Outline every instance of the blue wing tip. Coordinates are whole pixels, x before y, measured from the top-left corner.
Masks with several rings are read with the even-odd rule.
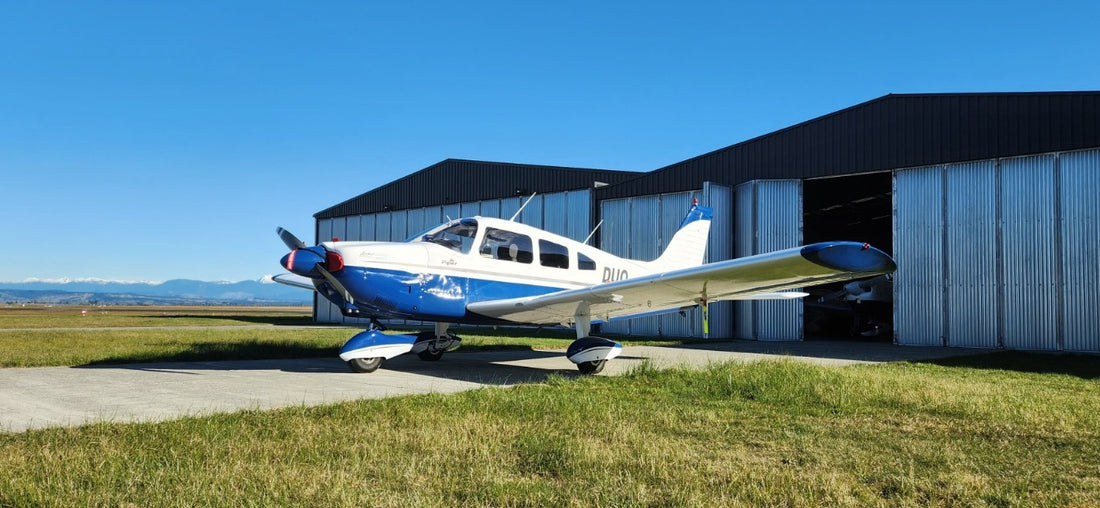
[[[897,266],[894,260],[884,252],[865,243],[851,242],[823,242],[805,246],[801,250],[801,255],[806,259],[817,264],[841,271],[850,272],[889,273],[894,272]]]

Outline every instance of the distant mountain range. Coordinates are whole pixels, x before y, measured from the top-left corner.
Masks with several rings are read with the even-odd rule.
[[[0,303],[36,303],[90,305],[97,304],[120,305],[309,305],[312,301],[312,295],[310,291],[275,283],[266,278],[258,281],[224,282],[210,282],[180,279],[158,283],[142,282],[122,282],[90,279],[68,280],[30,280],[23,282],[0,282]]]

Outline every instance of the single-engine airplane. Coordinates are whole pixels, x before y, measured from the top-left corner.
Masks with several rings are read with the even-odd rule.
[[[459,346],[460,338],[447,331],[451,324],[522,324],[571,326],[578,337],[567,349],[566,357],[583,373],[595,374],[623,350],[618,342],[589,335],[593,323],[682,310],[722,300],[799,298],[807,295],[790,289],[891,273],[897,266],[887,254],[862,242],[825,242],[708,264],[703,263],[713,210],[694,202],[662,254],[652,262],[624,259],[583,243],[510,220],[478,216],[452,220],[418,234],[403,242],[332,241],[309,247],[282,227],[276,230],[290,251],[280,262],[290,273],[275,277],[276,281],[314,290],[340,308],[345,316],[371,318],[371,328],[348,339],[339,354],[354,372],[373,372],[387,359],[412,351],[424,360],[433,361]],[[408,319],[435,322],[434,330],[414,335],[383,334],[377,319]]]

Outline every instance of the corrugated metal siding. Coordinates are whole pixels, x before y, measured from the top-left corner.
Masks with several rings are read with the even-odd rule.
[[[997,272],[989,268],[999,265],[997,229],[996,164],[993,160],[947,166],[946,224],[947,236],[947,337],[948,345],[974,347],[996,347],[998,334],[997,320],[998,290]]]
[[[392,233],[393,212],[385,212],[381,213],[375,214],[376,226],[376,241],[394,241]]]
[[[739,229],[735,249],[739,257],[769,252],[800,245],[802,238],[802,217],[801,180],[756,180],[739,185],[736,190]],[[768,340],[800,340],[803,336],[802,300],[784,301],[749,301],[737,302],[736,307],[738,337],[745,339]]]
[[[1001,286],[1004,300],[1003,317],[1003,344],[1007,349],[1058,350],[1058,320],[1059,316],[1056,265],[1056,233],[1059,228],[1055,220],[1057,197],[1055,191],[1055,155],[1006,159],[1001,162],[1002,236],[1003,279]]]
[[[733,191],[735,204],[734,227],[733,235],[734,239],[733,250],[736,258],[752,255],[755,251],[756,226],[755,215],[755,185],[747,183],[736,186]],[[734,323],[736,338],[753,340],[757,337],[754,327],[755,301],[734,301]]]
[[[480,202],[464,202],[459,205],[459,217],[469,217],[481,215],[481,209]]]
[[[660,212],[658,223],[658,254],[664,251],[691,206],[692,198],[700,196],[701,192],[683,192],[679,193],[666,194],[659,196]],[[685,317],[675,313],[656,316],[658,332],[661,336],[672,337],[701,337],[701,329],[697,334],[695,329],[701,327],[702,313],[697,309],[685,313]]]
[[[1100,92],[1053,92],[1049,93],[940,94],[892,94],[656,170],[642,177],[595,190],[597,200],[688,190],[704,180],[733,187],[750,180],[799,178],[851,174],[984,159],[1100,147]]]
[[[632,199],[630,222],[630,258],[645,261],[652,261],[659,255],[658,236],[658,228],[660,213],[660,195],[636,197]],[[660,333],[657,316],[630,319],[630,335],[638,337],[657,337]]]
[[[485,217],[501,218],[500,210],[501,208],[501,204],[500,200],[486,200],[481,202],[480,207],[481,211],[480,214]]]
[[[556,193],[544,196],[542,204],[544,208],[543,223],[542,228],[547,231],[565,236],[570,218],[569,211],[566,206],[566,195],[563,193]]]
[[[1061,179],[1061,205],[1062,219],[1061,230],[1064,259],[1062,266],[1062,292],[1064,304],[1064,349],[1070,351],[1100,351],[1100,263],[1100,201],[1097,196],[1100,185],[1100,149],[1074,153],[1062,154],[1059,160],[1059,168]]]
[[[600,202],[600,212],[603,222],[599,234],[599,248],[616,256],[629,258],[630,250],[631,199],[620,199]],[[602,330],[608,333],[623,334],[630,334],[630,322],[626,319],[602,325]]]
[[[568,223],[565,236],[577,241],[584,241],[589,234],[597,221],[594,221],[592,216],[593,206],[591,199],[593,198],[590,190],[576,190],[565,193],[567,195],[565,208],[571,218]]]
[[[733,236],[734,224],[733,219],[734,207],[733,192],[731,188],[706,182],[704,186],[702,202],[713,208],[714,214],[707,252],[707,262],[713,262],[733,258]],[[708,312],[709,318],[710,338],[731,338],[735,337],[734,328],[733,302],[726,301],[710,304]]]
[[[377,240],[375,227],[376,228],[377,219],[375,215],[371,214],[372,215],[365,215],[361,217],[360,228],[360,239],[367,241]]]
[[[802,242],[802,210],[801,181],[795,180],[771,181],[758,181],[757,202],[757,229],[758,233],[756,253],[764,253],[799,246]],[[803,336],[803,303],[801,299],[782,301],[756,301],[756,319],[757,340],[801,340]]]
[[[360,237],[362,216],[350,216],[346,218],[346,226],[344,236],[341,238],[347,241],[358,241],[363,239]]]
[[[943,255],[944,223],[944,170],[942,166],[897,171],[894,176],[894,219],[893,250],[898,267],[894,281],[894,295],[895,341],[901,345],[943,346],[945,342],[944,298],[945,284]]]

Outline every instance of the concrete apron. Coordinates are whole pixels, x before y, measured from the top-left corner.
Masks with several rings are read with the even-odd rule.
[[[427,393],[451,393],[487,386],[502,386],[538,382],[553,374],[578,376],[575,366],[565,359],[563,351],[512,351],[450,353],[438,362],[422,362],[414,355],[405,355],[386,361],[380,370],[370,374],[352,374],[339,358],[133,364],[81,367],[14,368],[0,369],[0,433],[61,426],[73,426],[94,422],[143,422],[250,409],[267,409],[300,405],[310,406],[349,400]],[[932,359],[981,352],[948,348],[913,348],[874,343],[840,342],[765,342],[733,341],[675,347],[627,346],[620,357],[610,362],[602,375],[620,375],[646,361],[659,368],[678,366],[701,367],[714,363],[782,358],[828,365]]]

